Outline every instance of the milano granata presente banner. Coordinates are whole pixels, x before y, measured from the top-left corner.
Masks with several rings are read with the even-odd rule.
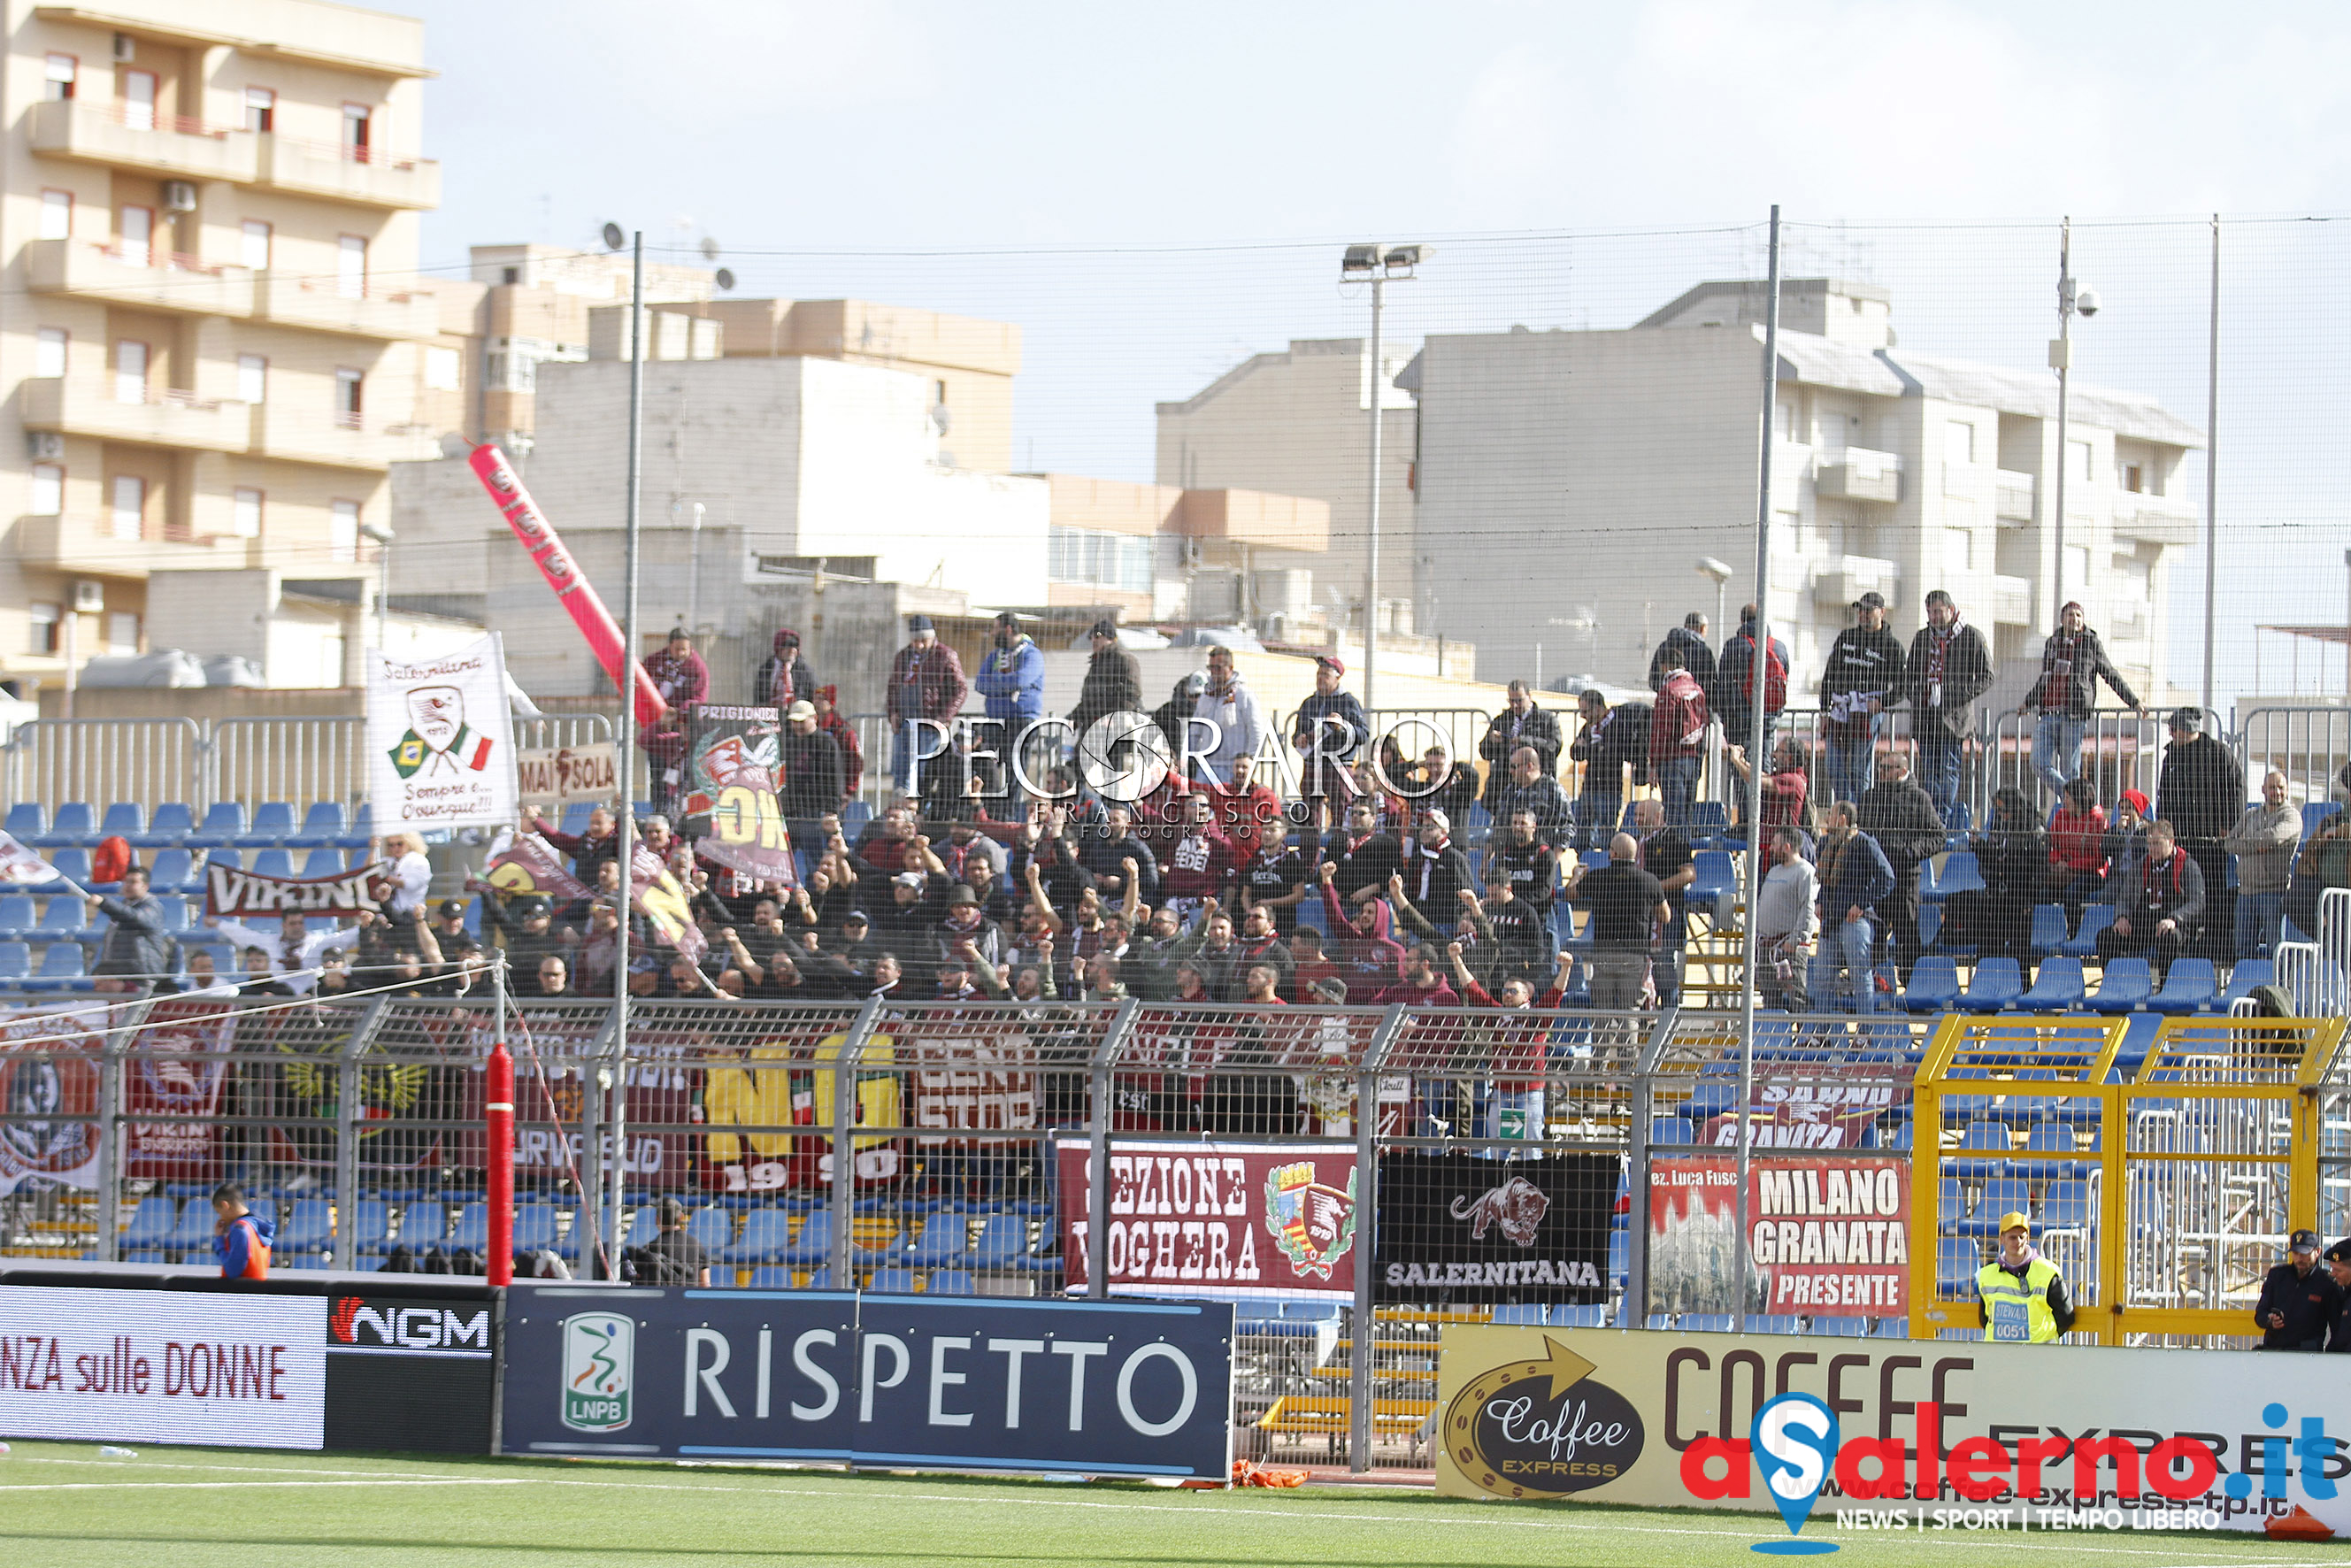
[[[1328,1143],[1280,1145],[1113,1139],[1111,1143],[1108,1258],[1110,1294],[1353,1300],[1359,1246],[1356,1154],[1353,1146]],[[1058,1138],[1060,1225],[1065,1281],[1072,1292],[1087,1291],[1091,1193],[1090,1138]]]
[[[1907,1161],[1843,1155],[1773,1155],[1750,1160],[1748,1190],[1750,1249],[1747,1310],[1761,1313],[1896,1317],[1908,1313],[1910,1169]],[[1654,1158],[1648,1197],[1649,1312],[1726,1313],[1739,1305],[1733,1281],[1737,1267],[1736,1156],[1707,1155]]]

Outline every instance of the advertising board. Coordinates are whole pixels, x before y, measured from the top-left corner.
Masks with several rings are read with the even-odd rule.
[[[1172,1142],[1111,1139],[1108,1260],[1111,1294],[1352,1300],[1360,1252],[1355,1151],[1352,1145]],[[1086,1291],[1092,1184],[1090,1138],[1057,1139],[1061,1250],[1069,1290]]]
[[[1228,1304],[1188,1301],[1082,1303],[1025,1299],[518,1284],[508,1297],[501,1436],[502,1452],[653,1457],[804,1459],[954,1469],[1225,1479],[1228,1464],[1232,1310]]]
[[[1747,1311],[1772,1314],[1901,1317],[1908,1314],[1910,1180],[1909,1162],[1853,1155],[1773,1155],[1750,1162],[1748,1185],[1750,1239]],[[1734,1155],[1659,1155],[1653,1160],[1647,1207],[1649,1309],[1652,1312],[1728,1312],[1737,1304],[1737,1162]]]

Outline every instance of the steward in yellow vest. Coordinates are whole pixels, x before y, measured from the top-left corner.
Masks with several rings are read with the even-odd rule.
[[[2077,1314],[2069,1303],[2060,1271],[2031,1246],[2028,1217],[2012,1211],[2001,1218],[2001,1252],[1980,1270],[1975,1281],[1986,1340],[2018,1343],[2051,1343],[2071,1329]]]

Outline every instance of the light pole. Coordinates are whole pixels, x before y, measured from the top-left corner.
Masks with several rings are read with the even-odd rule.
[[[644,319],[642,231],[625,236],[617,224],[605,224],[601,235],[610,251],[630,244],[632,256],[629,341],[631,357],[626,469],[622,669],[620,674],[621,703],[618,849],[621,909],[615,935],[614,1030],[607,1113],[611,1155],[604,1186],[611,1277],[619,1278],[621,1223],[626,1210],[626,1101],[631,922],[636,833],[634,824],[634,670],[639,655],[639,551]]]
[[[1384,378],[1381,364],[1384,284],[1391,279],[1410,281],[1419,262],[1433,252],[1433,246],[1416,244],[1393,245],[1373,243],[1347,246],[1343,256],[1342,281],[1368,280],[1371,286],[1372,323],[1369,349],[1369,471],[1367,519],[1368,561],[1364,601],[1364,706],[1367,712],[1375,709],[1376,647],[1379,597],[1379,524]]]
[[[1713,625],[1715,635],[1725,635],[1726,583],[1734,573],[1734,569],[1729,564],[1712,557],[1702,557],[1696,563],[1697,571],[1715,583],[1717,596],[1717,613]]]
[[[2070,216],[2061,224],[2060,278],[2058,287],[2059,338],[2049,344],[2049,363],[2058,375],[2056,480],[2054,493],[2053,594],[2050,609],[2052,623],[2065,600],[2065,494],[2070,461],[2068,439],[2071,347],[2070,325],[2075,314],[2087,318],[2095,314],[2100,307],[2095,293],[2080,288],[2070,269]]]

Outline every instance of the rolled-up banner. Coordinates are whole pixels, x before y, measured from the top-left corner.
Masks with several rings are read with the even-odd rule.
[[[324,877],[307,879],[269,877],[214,862],[206,863],[205,914],[218,917],[275,916],[288,914],[355,914],[361,911],[381,913],[383,906],[375,886],[390,868],[381,862]]]
[[[658,719],[665,705],[638,660],[625,649],[622,632],[521,483],[503,452],[494,443],[475,446],[467,460],[517,539],[534,561],[617,688],[623,683],[622,665],[627,665],[637,724],[647,725]]]

